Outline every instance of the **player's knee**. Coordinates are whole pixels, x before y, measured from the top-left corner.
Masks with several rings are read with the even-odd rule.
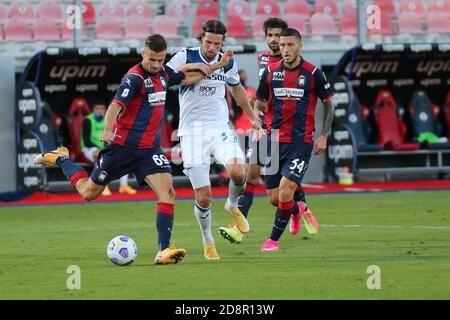
[[[279,191],[279,197],[278,195],[279,201],[285,202],[290,200],[293,199],[293,195],[295,190],[293,190],[289,188],[280,188]]]
[[[197,204],[201,207],[203,208],[207,208],[211,205],[211,201],[212,201],[211,197],[205,196],[201,196],[196,199]]]
[[[98,196],[99,195],[89,192],[86,193],[82,195],[85,201],[91,201],[95,200]]]
[[[239,184],[241,184],[245,182],[245,172],[242,167],[242,169],[234,168],[236,169],[231,170],[230,175],[230,177],[234,183]]]

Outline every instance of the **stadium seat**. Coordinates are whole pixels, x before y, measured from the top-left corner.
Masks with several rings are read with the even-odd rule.
[[[302,35],[306,34],[305,23],[306,20],[309,20],[309,16],[302,15],[295,13],[288,13],[283,16],[283,19],[288,23],[289,27],[291,27],[299,31]]]
[[[252,31],[253,37],[265,37],[265,33],[263,28],[263,24],[267,17],[266,15],[255,15],[253,19],[251,24],[252,26]]]
[[[393,16],[389,14],[381,14],[380,18],[381,20],[381,24],[380,28],[368,29],[367,30],[368,35],[392,35],[396,33],[393,30],[392,24],[392,20]]]
[[[124,29],[125,37],[129,39],[144,39],[148,36],[150,35],[150,30],[149,25],[150,27],[149,19],[143,17],[137,16],[131,16],[133,17],[128,17],[124,24]]]
[[[193,36],[196,36],[202,32],[202,27],[203,23],[207,22],[208,20],[215,19],[215,17],[206,15],[200,15],[193,18],[192,30]]]
[[[311,11],[309,5],[304,1],[306,0],[288,0],[286,3],[285,10],[285,14],[296,14],[298,15],[310,17],[311,13]]]
[[[39,41],[51,41],[55,42],[58,41],[62,41],[62,38],[59,29],[58,24],[56,21],[40,19],[36,19],[36,20],[33,26],[33,30],[34,40]]]
[[[5,39],[6,41],[21,42],[25,42],[32,41],[32,34],[31,34],[28,22],[21,20],[11,19],[13,20],[8,20],[5,24],[4,29]]]
[[[125,16],[126,16],[125,9],[121,3],[115,0],[107,0],[102,3],[99,8],[99,15],[101,18],[110,19],[108,18],[117,19],[121,21],[124,20]]]
[[[406,127],[403,121],[403,116],[401,112],[398,108],[397,104],[389,90],[380,90],[376,98],[373,111],[374,111],[377,128],[377,141],[383,149],[399,151],[404,150],[418,150],[418,145],[414,143],[403,143],[406,135]]]
[[[8,19],[8,15],[6,7],[1,3],[0,4],[0,25],[3,25],[6,21]]]
[[[374,0],[373,3],[374,5],[378,6],[381,10],[381,14],[386,16],[390,16],[391,17],[396,16],[396,9],[395,5],[392,0]]]
[[[315,10],[316,13],[323,13],[328,14],[333,17],[338,15],[338,12],[336,2],[331,0],[317,0],[315,6],[316,9]]]
[[[450,23],[448,13],[444,12],[437,11],[433,11],[428,13],[427,18],[427,29],[428,33],[450,33]]]
[[[450,16],[450,1],[448,0],[429,0],[428,9],[429,12],[434,12],[436,11],[443,12],[447,13],[447,16]]]
[[[162,34],[167,38],[178,38],[178,29],[179,19],[176,17],[167,16],[163,15],[159,15],[154,18],[153,23],[152,32],[154,33],[158,33]]]
[[[211,16],[215,18],[219,17],[218,16],[218,5],[217,1],[213,0],[199,0],[197,6],[196,15]]]
[[[241,0],[231,0],[227,5],[227,11],[229,15],[235,15],[239,16],[246,21],[251,21],[252,15],[252,11],[251,6],[247,1]]]
[[[70,107],[68,116],[67,121],[68,129],[71,143],[70,154],[70,158],[73,160],[83,160],[81,149],[80,142],[82,123],[84,119],[91,111],[89,106],[87,102],[84,98],[78,97],[73,100]]]
[[[63,21],[63,14],[61,8],[57,3],[52,0],[45,0],[47,1],[42,1],[39,5],[37,11],[37,18],[42,19],[46,19],[46,20],[59,22]]]
[[[95,31],[96,37],[97,39],[114,40],[118,40],[123,39],[123,35],[121,27],[118,20],[110,19],[100,19],[102,20],[98,20],[95,26]]]
[[[81,9],[82,13],[83,23],[87,25],[90,24],[95,24],[96,22],[96,11],[94,5],[89,1],[83,1],[82,4]]]
[[[321,36],[332,35],[339,35],[339,34],[336,29],[333,19],[329,14],[325,13],[316,13],[312,15],[311,20],[311,34],[315,36],[317,35]]]
[[[401,12],[398,17],[398,29],[400,34],[423,34],[424,32],[421,27],[421,18],[419,14],[411,11],[409,12]]]
[[[262,15],[274,17],[279,17],[280,15],[280,8],[278,2],[275,0],[260,0],[257,2],[256,11],[256,15]]]
[[[343,15],[345,16],[350,15],[357,15],[357,5],[356,1],[358,0],[345,0],[343,11]]]
[[[347,120],[346,124],[351,130],[354,136],[356,144],[358,151],[377,151],[381,150],[380,144],[372,143],[370,142],[370,138],[374,130],[372,125],[370,123],[371,110],[367,106],[361,105],[356,97],[356,95],[352,94],[353,97],[350,101]]]
[[[246,26],[244,21],[240,16],[234,15],[228,15],[227,18],[227,35],[228,37],[237,38],[248,38],[252,35],[247,34]]]
[[[425,14],[425,9],[423,4],[421,0],[402,0],[400,4],[400,13],[405,12],[413,12],[417,13],[422,16],[426,15]]]
[[[73,40],[74,36],[74,31],[73,29],[69,29],[65,23],[64,22],[61,26],[61,32],[62,40]],[[83,40],[87,40],[88,38],[86,24],[82,25],[82,38]]]
[[[10,8],[9,15],[10,18],[19,20],[26,21],[31,24],[34,20],[35,19],[35,15],[33,7],[28,1],[27,1],[20,0],[13,3]]]
[[[443,131],[443,127],[441,123],[439,123],[439,116],[441,111],[439,106],[432,103],[424,90],[418,90],[414,92],[409,106],[409,110],[413,126],[414,139],[419,139],[419,136],[423,134],[431,134],[439,138]],[[429,141],[424,141],[420,143],[421,148],[428,149],[450,149],[450,143],[444,142],[443,143],[439,142],[432,143]]]
[[[343,15],[340,20],[341,33],[344,35],[348,35],[353,36],[357,35],[357,16],[355,15]]]
[[[190,0],[171,0],[168,5],[169,7],[167,11],[167,15],[170,16],[174,16],[184,20],[188,20],[190,15],[190,7],[191,5]]]
[[[148,19],[151,19],[153,15],[151,6],[143,0],[133,0],[129,3],[128,8],[128,17],[144,17]]]

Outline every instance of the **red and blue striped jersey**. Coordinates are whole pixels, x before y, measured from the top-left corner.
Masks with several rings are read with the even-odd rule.
[[[263,73],[267,66],[268,66],[281,60],[282,60],[282,54],[278,55],[272,56],[269,51],[262,51],[258,56],[258,61],[259,79],[261,79]]]
[[[120,113],[114,125],[113,129],[116,133],[114,139],[115,143],[128,146],[140,148],[152,148],[160,145],[160,132],[162,127],[167,88],[173,85],[180,84],[184,79],[185,75],[181,72],[177,72],[166,66],[162,66],[158,73],[151,74],[144,69],[141,62],[130,69],[123,78],[121,84],[116,93],[113,101],[119,104],[123,109]]]
[[[279,129],[278,142],[292,143],[296,142],[307,143],[313,141],[315,128],[315,110],[318,97],[324,101],[330,99],[334,94],[323,72],[319,69],[301,57],[300,65],[293,69],[286,68],[282,60],[266,68],[262,76],[256,95],[257,99],[268,101],[266,108],[265,123],[266,127],[269,132],[273,129]]]

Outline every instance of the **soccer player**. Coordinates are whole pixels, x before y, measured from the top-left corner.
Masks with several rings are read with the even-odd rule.
[[[265,123],[269,134],[276,134],[278,145],[271,143],[271,153],[278,147],[279,155],[279,166],[276,174],[266,176],[266,185],[267,193],[272,204],[277,206],[274,222],[271,235],[264,244],[260,251],[278,251],[278,242],[287,225],[290,217],[295,225],[300,221],[299,212],[306,208],[298,208],[304,202],[294,202],[294,194],[301,182],[307,169],[312,152],[317,155],[325,151],[327,144],[327,138],[331,130],[334,108],[333,92],[322,71],[304,59],[300,54],[302,47],[301,34],[293,28],[286,28],[280,34],[280,48],[283,59],[265,69],[262,75],[256,94],[255,110],[266,110]],[[315,116],[315,109],[318,97],[322,100],[325,106],[325,112],[322,130],[314,144]],[[278,130],[277,135],[273,130]]]
[[[99,139],[108,144],[99,154],[90,178],[85,170],[70,160],[68,151],[64,146],[52,151],[43,153],[35,158],[34,162],[42,165],[59,166],[69,181],[83,198],[88,201],[96,199],[102,192],[109,182],[131,172],[135,174],[137,180],[140,185],[148,185],[156,192],[158,199],[157,212],[158,252],[155,258],[155,264],[163,264],[176,263],[183,259],[186,253],[185,249],[169,248],[169,244],[173,225],[175,191],[172,184],[171,166],[161,151],[159,138],[164,111],[166,91],[169,86],[181,83],[185,85],[193,84],[201,79],[207,74],[228,63],[228,56],[213,66],[208,66],[202,63],[186,64],[174,69],[162,65],[166,55],[167,43],[163,36],[155,33],[146,39],[141,62],[130,69],[124,77],[105,115],[105,127]]]
[[[105,123],[104,117],[106,112],[106,108],[104,104],[100,103],[95,103],[90,114],[85,117],[82,124],[81,137],[81,150],[86,159],[93,163],[96,162],[99,152],[105,145],[104,141],[100,141],[100,136],[104,129]],[[120,185],[119,192],[131,195],[138,193],[128,185],[128,173],[120,178]],[[110,196],[111,192],[107,185],[101,194],[105,196]]]
[[[204,257],[208,260],[220,260],[211,231],[212,214],[211,209],[211,190],[209,174],[212,156],[225,167],[230,178],[229,187],[229,193],[225,208],[240,232],[245,233],[249,231],[248,222],[237,207],[237,200],[244,190],[245,178],[245,158],[240,146],[236,135],[230,128],[228,122],[229,118],[228,107],[225,97],[226,84],[230,87],[230,91],[237,103],[250,118],[253,128],[261,130],[260,120],[253,112],[244,87],[240,84],[237,65],[234,59],[230,59],[228,64],[194,85],[188,86],[184,85],[180,87],[179,99],[180,103],[180,123],[177,135],[181,137],[181,147],[184,166],[184,171],[189,178],[195,193],[195,199],[194,212],[201,229],[204,248]],[[186,63],[201,62],[211,65],[220,60],[223,55],[220,51],[226,36],[227,29],[223,23],[217,20],[209,20],[203,25],[202,32],[197,39],[202,43],[199,47],[184,49],[177,53],[167,65],[174,69]]]
[[[269,50],[261,52],[258,56],[258,66],[260,79],[265,69],[282,60],[282,57],[279,44],[281,32],[288,27],[287,23],[279,18],[271,17],[263,22],[263,28],[266,36],[266,40]],[[265,164],[266,158],[263,157],[264,152],[260,152],[259,148],[267,148],[263,145],[257,144],[256,150],[247,150],[248,159],[246,184],[244,192],[238,201],[238,207],[245,217],[248,218],[248,214],[253,202],[255,187],[259,184],[259,180],[261,173],[261,169]],[[300,208],[298,223],[295,223],[291,220],[290,230],[292,234],[296,234],[300,230],[302,218],[304,220],[307,231],[312,234],[318,233],[318,224],[310,209],[306,204],[305,194],[300,183],[294,195],[294,200],[297,202],[301,201]],[[220,228],[220,234],[232,243],[239,243],[243,237],[234,226]],[[256,164],[250,161],[251,158],[256,159]],[[251,155],[256,153],[257,157]],[[261,116],[264,120],[264,115]]]

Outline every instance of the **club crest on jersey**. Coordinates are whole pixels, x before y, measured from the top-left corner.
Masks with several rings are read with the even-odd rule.
[[[153,83],[152,83],[151,79],[146,79],[145,78],[144,83],[145,88],[148,88],[153,87]]]
[[[166,81],[163,76],[160,76],[160,80],[163,87],[165,88],[166,86]]]
[[[306,79],[305,76],[301,75],[300,75],[298,79],[298,85],[300,86],[304,86],[305,84]]]

